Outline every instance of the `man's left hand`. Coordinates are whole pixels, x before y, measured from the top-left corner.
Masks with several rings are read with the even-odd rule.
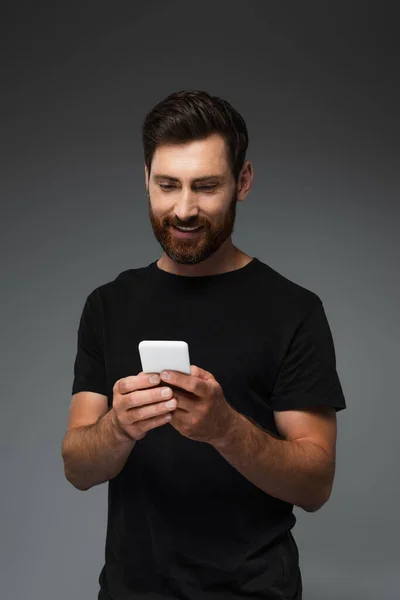
[[[222,388],[212,374],[196,366],[191,364],[191,375],[172,370],[168,371],[170,379],[164,377],[164,372],[160,373],[161,381],[167,386],[172,386],[173,396],[177,401],[177,406],[172,412],[172,418],[169,423],[184,436],[196,441],[206,442],[212,444],[222,440],[228,435],[234,425],[237,412],[226,401]]]

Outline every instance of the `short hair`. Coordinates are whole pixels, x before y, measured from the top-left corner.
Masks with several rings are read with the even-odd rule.
[[[169,95],[155,106],[145,117],[142,127],[142,139],[145,162],[150,174],[152,158],[157,147],[162,144],[177,144],[204,139],[215,133],[220,134],[224,139],[227,147],[229,164],[236,182],[245,161],[248,144],[248,133],[245,121],[229,102],[216,96],[212,96],[204,91],[194,90],[183,90]]]

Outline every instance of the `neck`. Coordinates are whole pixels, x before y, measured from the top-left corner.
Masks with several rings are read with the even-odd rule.
[[[230,244],[221,246],[212,256],[198,264],[182,264],[175,261],[164,253],[157,262],[158,267],[163,270],[173,274],[187,276],[203,276],[219,274],[235,270],[244,266],[251,261],[251,257],[234,246],[230,240]]]

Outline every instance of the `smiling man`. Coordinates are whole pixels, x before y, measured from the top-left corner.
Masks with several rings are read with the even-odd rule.
[[[319,510],[329,499],[334,481],[337,425],[336,412],[347,407],[337,372],[333,339],[320,296],[281,275],[270,266],[236,247],[232,240],[237,203],[245,200],[251,188],[254,172],[246,156],[248,137],[245,121],[228,102],[200,91],[184,91],[169,95],[147,114],[143,126],[145,179],[152,230],[164,253],[158,260],[142,267],[122,271],[116,278],[96,288],[87,296],[80,320],[68,428],[63,441],[64,474],[77,489],[86,490],[105,481],[109,484],[106,559],[99,578],[99,600],[165,600],[174,598],[221,600],[250,597],[267,600],[302,600],[302,584],[298,549],[291,531],[295,524],[294,505],[308,512]],[[142,340],[186,340],[192,361],[190,375],[174,372],[151,375],[141,372],[138,344]]]
[[[150,177],[148,166],[145,167],[146,177],[146,186],[151,200],[149,204],[150,218],[154,233],[165,253],[157,265],[167,271],[183,275],[202,275],[211,273],[224,272],[226,266],[235,258],[245,263],[252,259],[233,246],[231,237],[235,220],[237,202],[244,199],[250,189],[253,175],[251,164],[248,160],[243,171],[240,192],[227,161],[225,142],[220,134],[212,134],[205,139],[178,145],[164,145],[156,150],[153,157]],[[210,173],[199,177],[199,173]]]

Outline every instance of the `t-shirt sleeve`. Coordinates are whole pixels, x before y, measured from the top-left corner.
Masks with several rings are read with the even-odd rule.
[[[336,358],[334,344],[331,332],[322,302],[320,300],[309,316],[300,324],[292,338],[281,366],[278,375],[269,403],[273,411],[303,409],[319,407],[333,407],[338,411],[346,408],[346,403],[336,367]]]
[[[97,289],[87,296],[81,315],[77,335],[77,350],[73,369],[74,373],[72,388],[72,394],[82,391],[89,391],[107,395],[106,388],[105,365],[101,331],[102,333],[100,306]]]

